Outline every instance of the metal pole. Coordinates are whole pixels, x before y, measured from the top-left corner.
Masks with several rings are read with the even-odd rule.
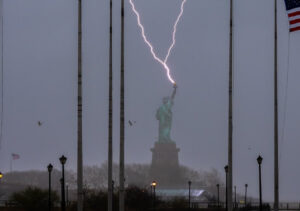
[[[1,23],[1,57],[0,55],[1,63],[1,120],[0,137],[0,150],[2,147],[3,131],[4,107],[4,13],[3,4],[3,0],[0,0],[0,6],[1,20],[0,25]]]
[[[77,164],[77,210],[79,211],[83,211],[83,164],[82,143],[82,0],[78,0],[78,100],[77,105],[78,109],[77,114],[77,137],[78,141]]]
[[[125,92],[124,85],[124,0],[121,0],[121,59],[120,86],[120,161],[119,180],[120,184],[119,191],[119,211],[124,211],[125,200],[124,193],[124,179],[125,181],[124,172],[124,151],[125,131],[125,126],[124,99],[124,90]]]
[[[113,99],[112,95],[113,87],[112,82],[113,84],[112,61],[112,0],[110,0],[110,26],[109,31],[110,35],[109,54],[109,108],[108,137],[108,211],[112,211],[112,202],[113,194],[112,185],[113,187],[112,180],[112,175],[113,155],[112,147],[113,129]]]
[[[153,209],[155,210],[156,209],[155,204],[156,206],[156,186],[153,186],[154,193],[153,204]]]
[[[49,173],[49,186],[48,191],[49,189],[48,196],[49,194],[48,198],[48,201],[49,211],[51,211],[51,171],[47,172]]]
[[[226,205],[226,209],[225,210],[227,211],[228,209],[228,184],[227,183],[228,177],[226,172],[226,194],[225,195],[226,199],[225,197]]]
[[[260,211],[262,211],[262,192],[261,177],[261,164],[259,164],[259,198],[260,206],[259,204]]]
[[[247,205],[247,190],[248,184],[245,184],[245,201],[244,199],[245,203],[245,208]]]
[[[66,206],[68,207],[69,202],[68,197],[69,199],[69,192],[68,185],[66,185]]]
[[[232,211],[232,180],[233,182],[232,175],[232,154],[233,124],[233,113],[232,109],[233,105],[233,94],[232,96],[233,89],[232,91],[233,85],[233,0],[230,0],[230,33],[229,54],[229,99],[228,104],[229,102],[228,108],[229,106],[228,115],[228,182],[227,198],[228,204],[227,209],[228,211]]]
[[[191,181],[188,182],[189,188],[189,210],[191,207]]]
[[[235,192],[235,203],[234,208],[237,208],[236,193],[236,186],[234,186]]]
[[[65,211],[66,210],[65,205],[65,185],[64,170],[64,164],[62,164],[62,174],[61,189],[62,187],[61,192],[61,198],[62,196],[61,207],[62,211]]]
[[[278,152],[278,84],[277,77],[278,69],[277,56],[278,58],[277,51],[277,2],[278,1],[274,0],[274,211],[278,211],[279,201],[279,173]]]
[[[219,208],[220,203],[219,205],[219,184],[217,184],[217,205]]]

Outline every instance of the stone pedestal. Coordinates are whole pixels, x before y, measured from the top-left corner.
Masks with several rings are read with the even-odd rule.
[[[150,179],[153,180],[157,181],[158,185],[158,187],[168,188],[172,188],[180,186],[182,182],[182,178],[179,165],[178,153],[180,149],[176,147],[176,143],[174,142],[155,142],[155,146],[151,149],[152,153],[152,161],[150,171]]]

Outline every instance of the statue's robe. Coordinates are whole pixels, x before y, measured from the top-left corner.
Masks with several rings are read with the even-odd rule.
[[[173,105],[173,102],[170,98],[168,101],[158,108],[156,115],[157,120],[159,120],[159,141],[164,142],[171,141],[170,134],[172,123],[172,111],[171,109]]]

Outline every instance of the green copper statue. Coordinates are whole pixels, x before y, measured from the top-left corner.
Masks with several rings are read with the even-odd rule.
[[[172,94],[171,97],[164,97],[163,100],[163,105],[161,105],[157,111],[156,116],[156,117],[159,122],[159,142],[172,142],[171,137],[170,139],[170,134],[172,123],[172,110],[171,110],[174,103],[174,99],[176,92],[177,86],[178,85],[174,84],[174,89]]]

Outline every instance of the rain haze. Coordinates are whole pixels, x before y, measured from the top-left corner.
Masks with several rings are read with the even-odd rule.
[[[60,164],[58,158],[63,153],[69,158],[65,168],[76,170],[77,130],[77,2],[73,0],[50,0],[46,1],[32,0],[3,0],[4,20],[4,93],[3,134],[1,142],[0,165],[1,171],[8,172],[11,152],[19,154],[21,158],[13,162],[13,170],[44,169],[50,161],[58,169]],[[217,169],[225,178],[224,167],[227,163],[229,36],[229,0],[187,0],[183,16],[179,23],[176,37],[177,41],[168,61],[172,75],[177,82],[178,88],[173,107],[173,122],[171,136],[180,149],[179,156],[180,163],[197,170]],[[262,171],[263,189],[263,200],[273,201],[273,158],[273,127],[274,19],[273,0],[234,0],[234,85],[233,112],[234,126],[233,149],[233,185],[237,185],[237,191],[243,194],[245,182],[249,184],[249,195],[258,196],[258,171],[256,159],[260,153],[263,157]],[[127,0],[125,0],[125,119],[137,122],[132,126],[127,124],[125,130],[125,163],[151,163],[151,149],[158,138],[158,122],[155,117],[156,111],[162,103],[162,98],[171,95],[173,89],[162,66],[154,60],[143,40],[135,16]],[[83,0],[83,153],[84,165],[100,165],[107,161],[108,111],[108,86],[109,2],[102,0]],[[279,132],[280,197],[281,201],[292,201],[299,200],[300,190],[300,170],[299,166],[300,132],[299,60],[300,50],[300,32],[288,34],[288,24],[284,1],[278,0],[279,96]],[[135,0],[136,7],[141,15],[141,20],[145,27],[145,32],[160,57],[164,57],[171,42],[172,27],[180,9],[181,0]],[[119,136],[120,14],[120,1],[114,1],[113,16],[114,132],[114,162],[118,162]]]

